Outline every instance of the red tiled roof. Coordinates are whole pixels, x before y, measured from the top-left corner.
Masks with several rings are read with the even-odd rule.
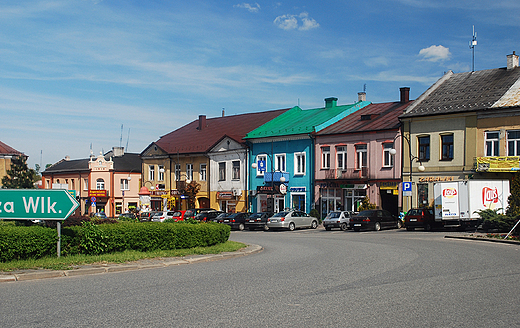
[[[21,155],[25,156],[26,155],[18,151],[11,147],[0,141],[0,155]]]
[[[192,153],[203,153],[209,151],[222,137],[226,135],[238,142],[244,142],[242,140],[247,133],[287,111],[289,109],[280,109],[255,113],[251,113],[213,118],[209,118],[205,120],[205,126],[199,130],[199,124],[200,118],[184,126],[161,137],[155,144],[167,153],[172,154],[177,153],[181,154]]]
[[[317,135],[363,132],[382,130],[396,129],[400,127],[399,116],[403,114],[406,108],[414,102],[412,101],[405,103],[395,102],[371,104],[361,109],[330,126],[318,132]],[[365,118],[371,117],[369,119],[362,119],[362,115]]]

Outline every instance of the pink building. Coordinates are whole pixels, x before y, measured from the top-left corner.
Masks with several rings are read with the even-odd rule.
[[[399,102],[371,104],[361,109],[317,133],[315,141],[315,198],[323,218],[329,211],[338,210],[358,211],[359,204],[366,196],[379,208],[386,209],[397,216],[401,207],[399,186],[401,181],[401,147],[403,141],[400,137],[400,122],[398,118],[411,103],[409,99],[409,88],[401,88],[401,98]],[[365,100],[365,93],[359,93],[360,100]],[[395,149],[397,154],[393,155],[391,149]]]

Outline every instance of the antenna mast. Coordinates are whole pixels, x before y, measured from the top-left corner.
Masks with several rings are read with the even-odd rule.
[[[474,72],[475,68],[474,69],[475,63],[475,47],[477,44],[477,35],[475,31],[474,24],[473,26],[473,34],[472,41],[471,41],[469,46],[472,51],[472,72]]]

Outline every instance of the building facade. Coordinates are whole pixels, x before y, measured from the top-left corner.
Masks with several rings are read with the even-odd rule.
[[[20,156],[24,157],[26,161],[28,157],[28,156],[17,150],[0,141],[0,188],[2,185],[2,178],[7,175],[7,171],[10,170],[11,166],[11,161],[13,157]]]

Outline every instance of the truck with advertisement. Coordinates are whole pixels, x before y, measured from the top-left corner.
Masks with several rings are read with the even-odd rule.
[[[434,184],[434,206],[435,220],[448,228],[452,227],[464,229],[470,227],[476,227],[480,222],[480,217],[477,211],[487,209],[498,210],[498,213],[505,213],[508,203],[508,198],[510,194],[509,180],[505,179],[478,179],[474,180],[469,180],[449,182],[439,182]]]

